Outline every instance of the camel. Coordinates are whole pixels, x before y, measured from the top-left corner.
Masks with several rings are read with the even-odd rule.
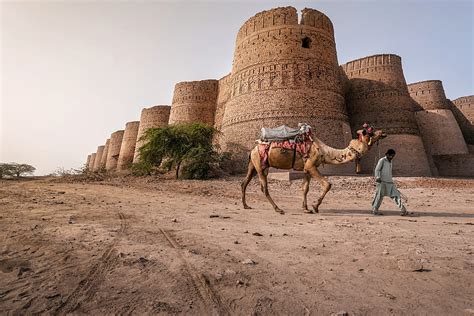
[[[267,178],[269,167],[289,170],[304,171],[303,186],[303,211],[306,213],[319,213],[319,207],[332,185],[325,177],[320,174],[318,167],[323,164],[340,165],[358,159],[367,153],[371,146],[386,136],[381,130],[375,130],[369,134],[365,129],[357,131],[358,138],[351,140],[348,146],[344,149],[335,149],[325,144],[317,138],[311,138],[312,144],[306,160],[302,157],[302,155],[291,150],[279,148],[270,148],[268,154],[268,164],[263,167],[259,153],[258,145],[253,148],[250,153],[247,175],[241,185],[242,193],[242,201],[244,209],[251,209],[246,202],[246,187],[251,180],[257,173],[259,180],[261,189],[277,213],[284,214],[284,211],[277,206],[271,197],[268,190]],[[308,210],[307,199],[311,177],[319,181],[323,190],[312,210]]]

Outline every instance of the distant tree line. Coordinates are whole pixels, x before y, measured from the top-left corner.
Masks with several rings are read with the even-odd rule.
[[[33,175],[33,174],[36,169],[36,168],[31,165],[27,164],[11,163],[0,163],[0,178],[9,178],[16,177],[18,178],[27,175]]]

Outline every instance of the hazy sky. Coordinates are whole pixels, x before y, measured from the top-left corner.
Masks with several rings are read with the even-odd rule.
[[[339,63],[374,54],[393,53],[401,55],[407,83],[435,79],[442,79],[448,99],[473,94],[473,1],[467,1],[263,1],[67,1],[17,1],[7,2],[1,1],[1,51],[0,162],[22,162],[36,165],[38,175],[49,173],[58,167],[81,167],[89,153],[95,152],[98,145],[102,145],[112,132],[123,128],[126,122],[139,119],[141,108],[161,104],[170,104],[175,82],[219,78],[230,72],[236,34],[243,22],[258,12],[279,6],[294,5],[299,11],[307,6],[328,14],[334,25]]]

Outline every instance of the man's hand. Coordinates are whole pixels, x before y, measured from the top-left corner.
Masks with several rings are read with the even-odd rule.
[[[377,183],[381,183],[383,181],[379,178],[375,178],[377,179],[375,180]]]

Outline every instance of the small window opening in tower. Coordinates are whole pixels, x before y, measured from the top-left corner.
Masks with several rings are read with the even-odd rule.
[[[302,39],[302,47],[305,48],[310,48],[311,46],[311,39],[308,37],[306,37]]]

